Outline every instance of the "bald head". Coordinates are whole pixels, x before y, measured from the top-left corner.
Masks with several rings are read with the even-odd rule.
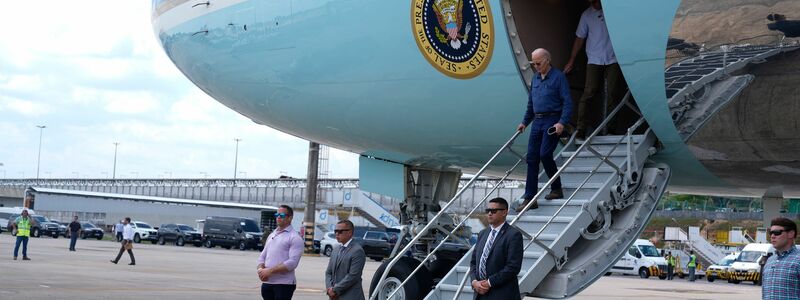
[[[532,52],[531,56],[534,61],[543,59],[549,61],[551,57],[550,52],[543,48],[538,48]]]

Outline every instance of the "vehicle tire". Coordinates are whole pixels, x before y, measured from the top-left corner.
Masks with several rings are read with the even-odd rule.
[[[163,236],[161,237],[159,237],[158,240],[158,244],[160,245],[164,245],[166,241],[165,240]]]
[[[666,280],[667,276],[666,275],[663,275],[658,277],[660,280]]]
[[[728,282],[731,283],[735,284],[739,284],[740,282],[739,280],[729,279]]]
[[[326,245],[324,251],[323,250],[323,255],[330,257],[332,253],[332,246],[328,245]]]
[[[185,245],[185,241],[184,241],[183,237],[178,237],[176,240],[175,245],[177,246],[181,246],[181,247]]]
[[[102,240],[103,238],[103,236],[99,236],[95,238],[98,240]]]
[[[37,238],[40,237],[41,234],[39,229],[35,228],[32,231],[32,235]]]
[[[686,276],[687,275],[683,273],[679,273],[677,274],[680,279],[684,279]]]
[[[408,257],[402,257],[388,273],[383,287],[379,292],[378,299],[387,299],[389,294],[395,290],[411,273],[420,263],[418,260]],[[398,299],[421,299],[426,296],[431,289],[433,282],[430,272],[426,267],[422,267],[414,276],[414,280],[409,280],[395,296]],[[390,262],[388,259],[380,266],[374,274],[370,286],[370,295],[374,292],[384,271]]]
[[[604,275],[604,276],[608,276],[612,275],[612,272],[606,272]]]
[[[640,278],[645,279],[649,278],[649,271],[645,268],[640,268],[638,273],[640,277]]]
[[[52,236],[51,234],[52,238],[56,239],[60,236],[59,235],[56,231],[56,233],[53,233]]]
[[[707,279],[708,282],[714,282],[715,278],[712,276],[708,276]]]
[[[248,249],[247,244],[245,241],[240,241],[238,244],[238,248],[240,251],[244,251]]]
[[[141,243],[141,239],[139,234],[138,233],[136,234],[135,235],[133,239],[134,243]]]
[[[208,239],[204,242],[204,246],[207,248],[213,248],[214,246],[214,245],[210,239]]]

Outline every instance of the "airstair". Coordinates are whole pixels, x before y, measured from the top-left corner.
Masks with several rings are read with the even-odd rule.
[[[648,128],[643,134],[633,134],[644,123],[644,119],[638,120],[623,136],[596,136],[628,101],[629,93],[610,115],[584,142],[576,142],[573,136],[555,157],[565,198],[554,200],[543,199],[553,181],[541,173],[539,178],[538,209],[530,210],[531,202],[519,214],[509,215],[508,222],[523,233],[523,260],[518,279],[522,295],[550,298],[565,298],[575,295],[602,276],[623,254],[635,240],[649,219],[665,189],[670,173],[669,167],[648,162],[648,157],[656,152],[656,137]],[[470,299],[474,297],[470,282],[470,262],[473,246],[436,285],[425,298],[431,300]],[[372,294],[370,299],[404,299],[392,297],[402,289],[427,260],[436,254],[438,245],[399,286],[393,281],[394,286]],[[524,157],[509,147],[520,133],[516,133],[489,161],[478,173],[477,177],[506,149],[520,159],[501,180],[505,180],[518,165],[524,165]],[[461,189],[451,201],[447,203],[431,222],[444,215],[463,190],[469,188],[471,181]],[[406,253],[416,240],[428,230],[427,226],[398,253]],[[471,210],[471,214],[485,206],[485,202],[493,190]],[[387,271],[399,260],[399,255],[388,264]],[[386,273],[377,284],[386,284]],[[463,225],[463,220],[453,232]]]

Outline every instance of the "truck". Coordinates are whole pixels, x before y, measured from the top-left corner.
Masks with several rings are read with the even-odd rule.
[[[725,280],[729,279],[728,270],[733,263],[739,255],[739,253],[734,253],[726,256],[718,263],[710,266],[706,269],[705,274],[708,282],[712,282],[716,279],[720,279]]]
[[[761,262],[765,263],[767,259],[775,250],[772,244],[766,243],[750,243],[745,246],[739,256],[733,263],[729,269],[729,275],[728,282],[737,284],[743,281],[751,281],[756,285],[760,284],[761,276]]]
[[[637,239],[624,255],[609,269],[608,273],[618,273],[628,275],[637,275],[645,279],[651,276],[656,276],[660,279],[666,279],[666,263],[665,258],[660,255],[654,244],[647,240],[643,239]]]

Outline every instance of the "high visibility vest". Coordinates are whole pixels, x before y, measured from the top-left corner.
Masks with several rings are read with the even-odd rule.
[[[30,235],[30,230],[31,226],[30,223],[30,219],[26,218],[21,218],[17,225],[17,236],[25,237],[29,237]]]
[[[688,262],[687,267],[692,268],[696,267],[696,257],[695,255],[691,255],[690,257],[690,261]]]
[[[669,266],[673,266],[674,267],[676,263],[675,258],[674,256],[670,256],[668,259],[667,263]]]

